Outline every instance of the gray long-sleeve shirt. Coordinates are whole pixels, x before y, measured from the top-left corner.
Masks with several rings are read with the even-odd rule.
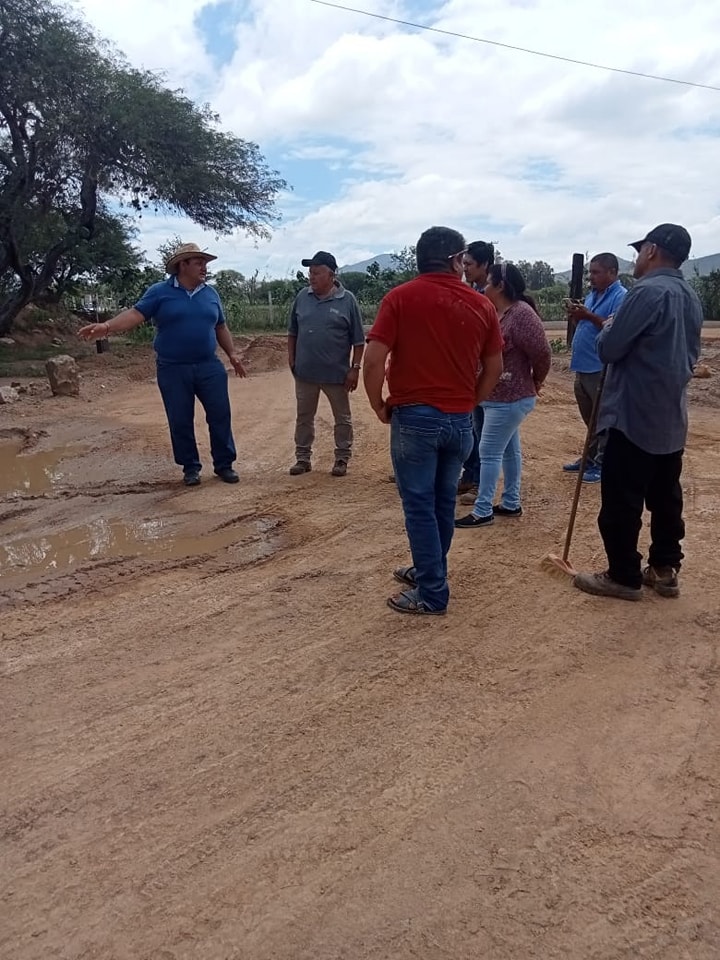
[[[687,386],[700,353],[700,342],[703,319],[702,307],[695,292],[679,270],[662,268],[647,274],[630,291],[613,318],[600,332],[597,342],[599,358],[609,366],[599,414],[598,430],[614,428],[622,432],[632,443],[651,454],[669,454],[684,449],[687,436]]]

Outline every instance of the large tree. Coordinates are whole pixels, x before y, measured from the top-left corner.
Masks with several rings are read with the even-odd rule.
[[[93,237],[99,210],[111,200],[139,211],[148,208],[184,214],[200,225],[223,235],[239,227],[255,235],[265,235],[275,214],[274,199],[285,184],[268,166],[256,145],[218,129],[218,119],[207,106],[197,106],[180,91],[167,89],[156,74],[134,69],[93,34],[86,24],[65,8],[48,0],[0,0],[0,288],[7,293],[0,307],[0,335],[8,330],[19,309],[49,288],[66,257]],[[45,237],[41,249],[30,249],[37,236]]]

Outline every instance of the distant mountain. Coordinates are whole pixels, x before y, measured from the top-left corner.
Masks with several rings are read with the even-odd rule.
[[[392,269],[396,266],[390,253],[383,253],[357,263],[340,267],[339,273],[360,272],[365,272],[372,263],[377,262],[381,269]]]
[[[685,276],[690,278],[696,275],[696,271],[701,276],[705,276],[714,271],[720,269],[720,253],[695,259],[691,259],[682,266],[682,270]]]
[[[620,273],[628,273],[632,274],[633,266],[632,262],[622,258],[618,258]],[[571,270],[555,274],[556,282],[570,282],[571,276]]]
[[[705,276],[715,270],[720,269],[720,253],[699,258],[691,259],[682,265],[682,273],[689,279],[697,275],[701,276]],[[633,268],[633,263],[618,257],[620,268],[620,272],[632,274]],[[570,282],[571,271],[565,271],[555,275],[557,282]]]
[[[696,275],[705,276],[715,270],[720,270],[720,252],[713,255],[692,259],[683,264],[682,271],[686,277],[691,278]],[[340,273],[359,272],[365,272],[372,263],[377,261],[381,269],[395,269],[395,264],[390,253],[383,253],[363,261],[340,267]],[[619,257],[620,272],[632,274],[633,268],[633,262]],[[557,282],[570,282],[571,270],[555,274]]]

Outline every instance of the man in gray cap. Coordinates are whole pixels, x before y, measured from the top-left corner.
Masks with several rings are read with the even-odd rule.
[[[686,229],[676,224],[663,224],[650,231],[645,238],[630,245],[639,252],[633,275],[639,280],[621,304],[615,316],[604,325],[597,342],[599,358],[609,367],[599,415],[598,430],[608,430],[601,480],[601,507],[598,523],[608,560],[607,572],[579,574],[574,579],[575,586],[590,594],[639,601],[643,583],[665,598],[679,596],[678,574],[683,556],[680,544],[685,535],[681,478],[683,450],[687,436],[687,386],[699,356],[703,312],[698,297],[679,269],[689,255],[692,240]],[[642,570],[638,542],[644,506],[649,510],[651,539],[647,566]]]
[[[365,340],[360,309],[352,293],[344,289],[336,277],[337,263],[333,254],[319,250],[312,258],[302,260],[302,265],[309,268],[309,287],[298,294],[293,304],[288,327],[288,361],[295,380],[297,410],[295,434],[295,449],[296,461],[289,471],[294,476],[310,472],[312,448],[315,435],[314,422],[321,391],[328,398],[334,417],[335,460],[331,473],[337,477],[345,476],[352,451],[353,433],[349,394],[357,388]]]

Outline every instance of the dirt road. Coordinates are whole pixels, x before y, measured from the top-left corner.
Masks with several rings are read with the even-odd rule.
[[[686,470],[688,536],[682,598],[667,602],[650,593],[639,605],[594,599],[539,571],[538,559],[561,543],[573,484],[558,466],[577,451],[582,429],[561,362],[525,429],[524,518],[457,534],[451,557],[452,606],[447,618],[418,622],[387,610],[393,565],[408,561],[397,493],[389,481],[387,436],[360,395],[355,398],[356,456],[346,479],[331,478],[330,412],[322,406],[314,473],[291,479],[293,397],[285,371],[260,372],[231,386],[242,483],[230,488],[208,475],[197,491],[180,488],[150,362],[105,355],[86,358],[81,400],[39,397],[0,409],[0,471],[5,493],[0,510],[1,802],[0,955],[8,960],[444,960],[637,960],[716,960],[720,954],[720,726],[719,665],[720,364],[715,346],[706,353],[714,377],[692,383],[692,420]],[[595,523],[599,492],[584,491],[573,558],[581,568],[603,564]],[[282,354],[262,343],[255,350],[255,370],[276,366]]]

